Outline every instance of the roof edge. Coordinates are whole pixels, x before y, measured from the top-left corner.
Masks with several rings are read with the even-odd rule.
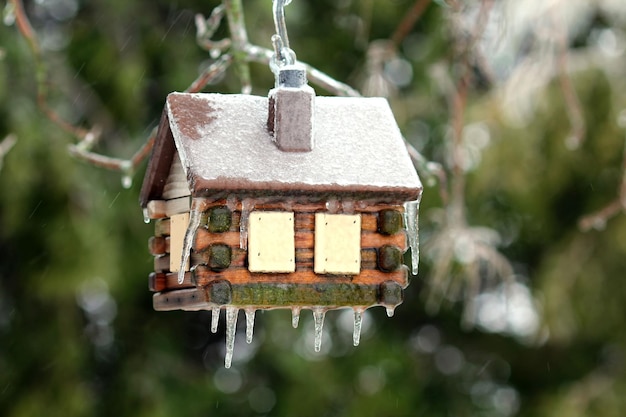
[[[158,198],[162,194],[173,158],[176,152],[176,148],[170,126],[167,111],[167,107],[165,107],[162,113],[152,151],[145,174],[139,198],[140,206],[144,209],[150,200]]]

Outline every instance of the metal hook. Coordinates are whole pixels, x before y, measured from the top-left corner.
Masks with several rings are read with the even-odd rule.
[[[286,25],[285,18],[284,7],[291,3],[291,0],[273,0],[273,13],[275,26],[277,35],[282,39],[284,47],[289,48],[289,43]]]
[[[270,64],[272,70],[275,74],[281,66],[294,64],[296,60],[294,51],[290,49],[289,42],[285,20],[284,8],[293,0],[273,0],[273,14],[276,32],[276,34],[272,36],[272,41],[275,53]]]

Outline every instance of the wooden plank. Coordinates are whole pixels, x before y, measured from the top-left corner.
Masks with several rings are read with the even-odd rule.
[[[315,231],[315,217],[316,213],[307,213],[295,212],[295,227],[296,231]],[[361,230],[364,232],[377,232],[377,216],[374,214],[361,214]]]
[[[157,219],[167,217],[166,212],[166,201],[162,200],[152,200],[148,202],[146,207],[148,216],[151,219]]]
[[[291,197],[289,202],[286,198],[280,201],[273,201],[262,202],[262,198],[259,198],[254,206],[254,210],[283,211],[293,211],[297,213],[301,213],[306,212],[310,213],[321,212],[329,212],[326,205],[326,201],[311,203],[299,203],[295,201],[298,197]],[[374,214],[383,209],[393,209],[404,213],[404,208],[402,204],[388,203],[380,203],[363,201],[361,202],[354,202],[352,210],[346,210],[344,214],[370,213]],[[206,209],[218,206],[228,206],[233,211],[241,212],[242,207],[240,198],[237,202],[229,202],[225,199],[221,199],[205,203]]]
[[[170,256],[167,254],[163,255],[157,256],[154,259],[154,268],[155,272],[170,272],[169,268],[170,266]],[[190,259],[190,267],[193,267],[194,265],[205,264],[206,262],[204,258],[203,254],[192,252]],[[240,265],[243,266],[243,260]]]
[[[228,280],[231,284],[264,283],[268,283],[283,284],[287,283],[310,284],[347,283],[369,285],[378,284],[388,281],[394,281],[404,288],[408,285],[408,268],[404,265],[396,271],[390,272],[384,272],[376,270],[364,270],[358,275],[323,275],[317,274],[310,270],[306,271],[298,271],[291,273],[280,274],[262,273],[252,273],[246,269],[229,269],[219,272],[212,271],[206,266],[200,265],[194,269],[193,274],[195,282],[198,286],[203,286],[213,281],[223,279]],[[168,277],[168,288],[176,288],[177,282],[172,279],[171,283]]]
[[[143,183],[140,193],[140,205],[145,208],[149,201],[160,198],[170,166],[176,150],[172,133],[169,124],[169,119],[167,113],[167,108],[165,108],[162,113],[150,159],[149,159]]]
[[[154,236],[149,239],[148,245],[150,253],[154,256],[163,255],[169,252],[169,237],[154,237]]]
[[[404,252],[406,249],[406,235],[400,233],[396,235],[388,236],[384,236],[377,233],[361,233],[361,248],[376,248],[385,245],[393,245],[399,247]],[[295,235],[295,248],[314,248],[314,233],[297,232]]]
[[[209,308],[208,302],[206,299],[206,294],[205,290],[194,288],[176,291],[172,291],[163,293],[157,293],[153,295],[153,308],[158,311],[168,311],[182,309],[182,310],[193,311],[201,310]]]
[[[187,181],[187,177],[184,172],[178,153],[176,153],[173,159],[165,185],[163,189],[162,198],[168,200],[191,195]]]
[[[295,253],[297,268],[299,269],[313,269],[313,259],[314,251],[311,249],[297,249]],[[376,269],[377,265],[377,253],[376,249],[361,249],[361,269]],[[238,247],[232,248],[232,255],[230,268],[242,268],[246,267],[247,251],[243,250]],[[191,256],[191,264],[194,265],[204,264],[205,265],[209,263],[209,253],[208,249],[201,252],[193,252]],[[167,266],[169,269],[169,264]]]
[[[154,271],[157,272],[169,272],[170,260],[170,259],[169,255],[161,255],[159,256],[155,256],[154,261]]]
[[[160,218],[162,219],[157,219],[155,223],[155,236],[159,237],[164,236],[169,236],[170,234],[170,219],[168,218]]]
[[[153,297],[153,305],[156,310],[165,311],[178,309],[189,310],[198,310],[209,309],[217,306],[230,305],[242,308],[251,307],[262,309],[289,308],[296,306],[307,308],[322,306],[329,309],[352,307],[366,308],[378,305],[385,305],[393,308],[402,302],[402,289],[396,284],[392,282],[371,285],[344,283],[301,284],[291,283],[280,285],[275,285],[268,283],[251,283],[231,285],[222,281],[218,281],[206,287],[182,289],[156,293]]]
[[[199,265],[191,272],[186,272],[183,284],[178,284],[178,273],[155,273],[159,278],[158,286],[150,291],[159,291],[189,288],[196,286],[205,286],[217,280],[226,280],[235,285],[254,283],[264,283],[282,285],[289,283],[302,284],[327,284],[331,283],[342,284],[377,285],[389,281],[395,282],[405,289],[408,284],[408,269],[405,265],[393,272],[389,273],[373,270],[364,270],[358,276],[342,275],[322,275],[316,274],[311,270],[282,274],[258,273],[251,273],[245,269],[230,269],[219,272],[214,272],[204,265]]]
[[[211,243],[222,243],[232,247],[239,247],[239,232],[210,233],[204,228],[199,228],[197,232],[194,248],[197,251],[204,251]],[[361,233],[361,248],[376,248],[385,245],[392,245],[396,246],[403,252],[407,250],[406,234],[404,233],[388,236],[381,235],[377,233]],[[295,248],[299,249],[314,248],[314,232],[295,232]]]
[[[172,217],[173,215],[180,214],[187,212],[189,212],[190,208],[190,197],[182,197],[166,201],[165,210],[166,217]]]
[[[148,287],[150,291],[155,292],[162,291],[167,288],[166,277],[166,273],[156,273],[154,272],[149,275],[148,283]]]
[[[225,244],[232,247],[239,247],[240,241],[239,232],[211,233],[205,228],[199,228],[197,231],[195,240],[194,249],[199,252],[205,250],[212,244],[216,243],[220,243]]]

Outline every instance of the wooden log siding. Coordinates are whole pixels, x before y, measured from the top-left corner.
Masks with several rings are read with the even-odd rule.
[[[292,273],[277,274],[267,273],[251,273],[245,269],[230,269],[220,272],[214,272],[204,265],[199,265],[193,271],[185,273],[185,278],[182,284],[178,284],[178,273],[151,273],[150,278],[150,290],[156,292],[176,290],[205,286],[212,282],[219,280],[227,280],[233,285],[239,285],[253,283],[276,284],[344,284],[367,285],[377,285],[386,281],[393,281],[405,289],[408,284],[408,268],[404,265],[396,271],[389,273],[373,270],[364,270],[357,276],[339,275],[324,275],[316,274],[312,271],[299,271]]]
[[[183,283],[178,285],[177,274],[168,272],[169,254],[169,218],[160,218],[155,224],[155,236],[150,239],[150,248],[155,257],[155,273],[151,275],[150,290],[157,292],[179,291],[198,286],[202,287],[213,281],[221,279],[229,280],[232,284],[259,283],[328,284],[334,283],[345,284],[373,285],[386,281],[394,281],[404,289],[408,284],[408,270],[403,266],[394,271],[387,272],[379,271],[377,263],[377,249],[386,244],[396,247],[403,253],[407,248],[406,233],[404,229],[393,235],[384,235],[379,232],[379,211],[390,209],[403,213],[403,207],[380,204],[357,208],[352,212],[361,214],[361,273],[355,276],[347,275],[318,275],[313,272],[313,264],[315,220],[315,212],[327,211],[324,203],[285,206],[281,203],[257,204],[254,209],[259,211],[288,210],[295,212],[296,272],[283,274],[261,273],[250,273],[247,268],[247,251],[240,248],[241,203],[234,206],[229,204],[233,208],[231,225],[228,231],[219,233],[210,233],[207,228],[208,214],[203,220],[203,225],[198,229],[191,258],[191,272],[187,272]],[[211,244],[224,244],[229,246],[233,252],[230,266],[224,271],[212,271],[209,267],[209,248]],[[207,204],[205,208],[206,213],[215,207],[226,206],[226,200]]]

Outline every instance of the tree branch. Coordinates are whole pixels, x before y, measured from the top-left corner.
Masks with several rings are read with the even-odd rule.
[[[391,37],[391,41],[397,46],[399,46],[409,33],[419,19],[424,13],[431,2],[431,0],[416,0],[413,6],[405,15]]]
[[[626,211],[626,140],[625,142],[623,152],[621,171],[622,172],[620,184],[617,191],[618,196],[603,208],[591,214],[585,216],[580,219],[578,223],[579,228],[583,231],[588,231],[592,229],[602,230],[605,228],[608,221],[622,212]]]

